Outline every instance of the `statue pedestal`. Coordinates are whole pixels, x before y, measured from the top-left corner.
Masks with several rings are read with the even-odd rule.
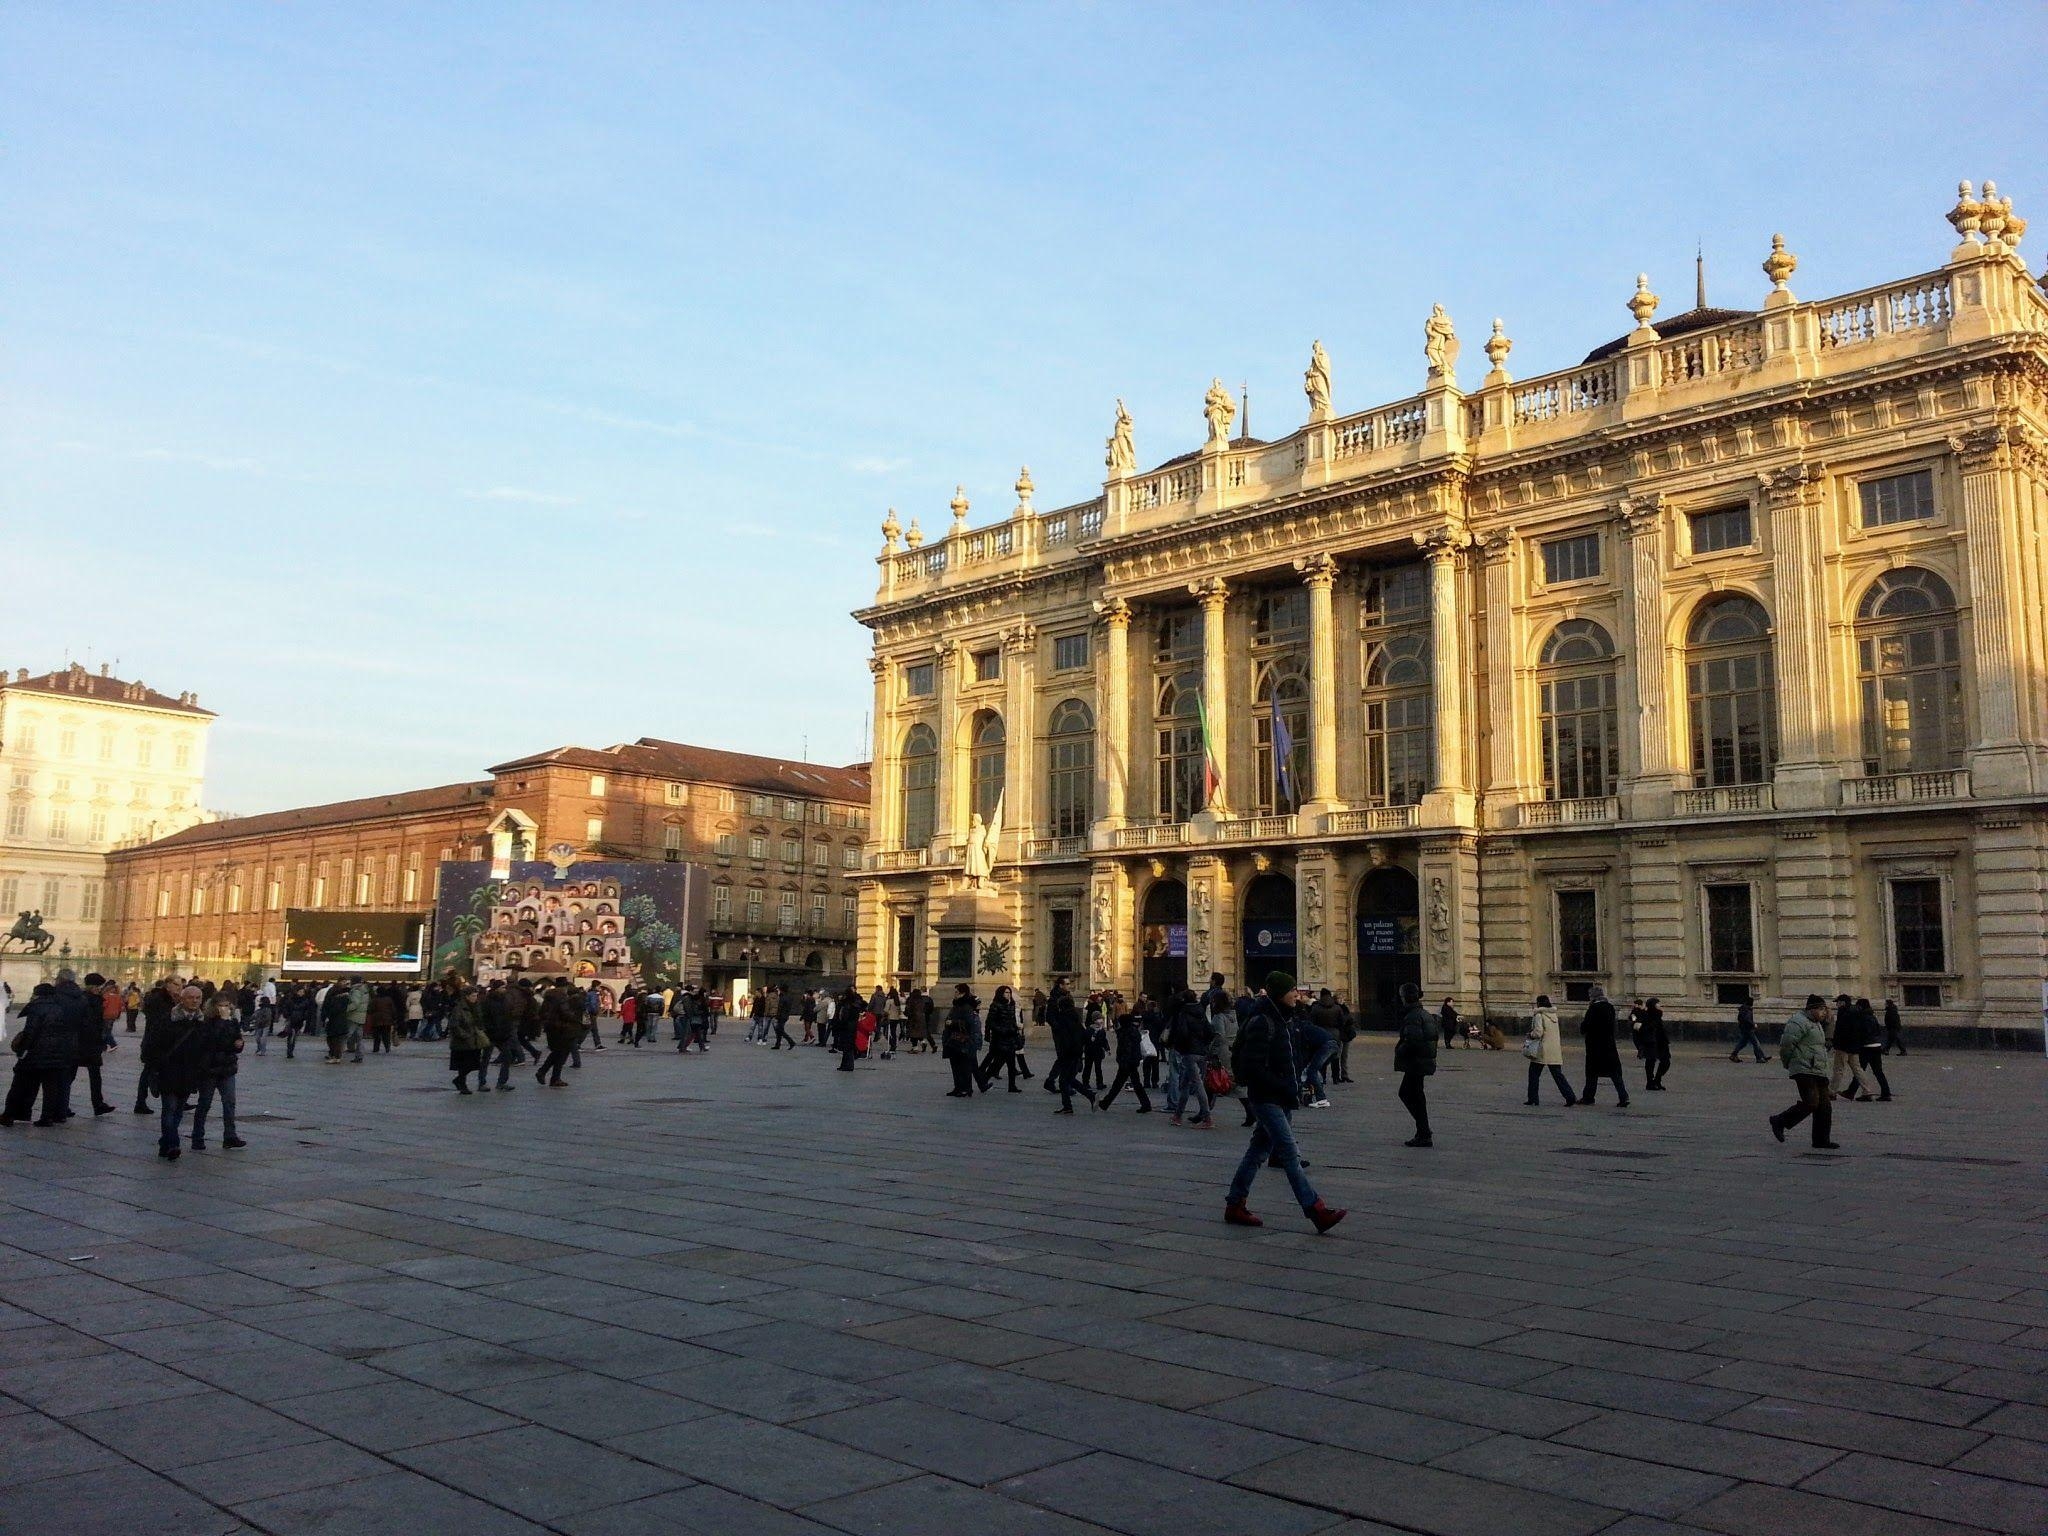
[[[965,884],[948,896],[931,921],[937,949],[935,1000],[942,1010],[950,1000],[953,984],[967,981],[984,1003],[998,985],[1018,986],[1018,921],[1015,911],[1016,898],[998,888]]]

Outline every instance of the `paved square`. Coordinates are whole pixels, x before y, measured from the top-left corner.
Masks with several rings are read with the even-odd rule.
[[[938,1059],[901,1057],[843,1076],[824,1052],[749,1049],[729,1025],[708,1058],[654,1050],[589,1053],[570,1090],[456,1097],[432,1045],[346,1068],[248,1055],[240,1082],[248,1150],[155,1158],[153,1121],[121,1113],[0,1141],[0,1530],[340,1533],[870,1533],[1433,1533],[1437,1536],[1931,1536],[2048,1531],[2048,1199],[2041,1181],[2048,1065],[2033,1056],[1923,1052],[1890,1064],[1898,1102],[1837,1108],[1839,1155],[1774,1144],[1763,1117],[1792,1098],[1782,1073],[1682,1045],[1669,1092],[1599,1109],[1523,1108],[1520,1056],[1453,1051],[1430,1084],[1438,1146],[1409,1152],[1384,1039],[1362,1040],[1337,1108],[1296,1117],[1319,1189],[1353,1214],[1330,1238],[1312,1237],[1272,1173],[1253,1192],[1263,1232],[1223,1228],[1220,1196],[1243,1141],[1131,1112],[1056,1118],[1039,1087],[955,1102]],[[124,1038],[110,1092],[132,1088],[133,1042]]]

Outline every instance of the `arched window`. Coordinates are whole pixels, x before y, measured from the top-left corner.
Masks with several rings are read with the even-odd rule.
[[[1615,649],[1607,630],[1590,619],[1567,619],[1554,628],[1539,656],[1539,715],[1544,799],[1551,800],[1603,797],[1617,793],[1619,774],[1619,738],[1617,717]]]
[[[1078,699],[1067,699],[1054,708],[1048,727],[1048,804],[1052,836],[1059,838],[1086,836],[1092,821],[1092,786],[1094,771],[1093,715],[1087,704]]]
[[[1292,814],[1303,800],[1308,769],[1309,687],[1306,658],[1292,653],[1261,667],[1255,685],[1255,714],[1254,729],[1258,814]],[[1283,729],[1288,751],[1276,759],[1276,715]]]
[[[1766,782],[1772,774],[1778,751],[1773,660],[1768,615],[1752,598],[1732,593],[1707,602],[1697,611],[1688,634],[1687,677],[1692,769],[1696,788]]]
[[[1002,717],[993,711],[983,710],[972,718],[970,733],[970,811],[980,815],[985,824],[993,821],[1003,795],[1006,747],[1006,734]]]
[[[1958,626],[1952,589],[1938,576],[1921,568],[1906,568],[1885,573],[1871,586],[1858,608],[1855,630],[1861,683],[1865,772],[1871,774],[1931,771],[1960,766],[1965,743]]]
[[[1429,632],[1425,626],[1408,627],[1368,641],[1365,666],[1366,794],[1370,805],[1419,804],[1428,787],[1432,768],[1432,714]]]
[[[902,846],[906,848],[926,847],[931,842],[935,828],[938,752],[936,735],[928,725],[920,724],[913,727],[906,736],[902,754],[901,808]]]
[[[1156,752],[1156,809],[1162,821],[1182,823],[1204,806],[1203,748],[1200,721],[1201,674],[1185,672],[1159,680],[1155,706]]]

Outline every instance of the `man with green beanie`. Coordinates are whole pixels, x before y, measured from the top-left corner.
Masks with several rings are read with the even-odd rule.
[[[1225,1220],[1231,1225],[1259,1227],[1264,1223],[1247,1208],[1248,1192],[1260,1168],[1272,1159],[1284,1170],[1297,1201],[1319,1233],[1327,1232],[1346,1216],[1346,1210],[1327,1208],[1303,1174],[1288,1115],[1298,1104],[1299,1073],[1292,1042],[1292,1017],[1299,1004],[1295,978],[1279,970],[1268,976],[1265,989],[1242,1026],[1232,1050],[1232,1070],[1245,1091],[1247,1104],[1256,1126],[1227,1193]]]

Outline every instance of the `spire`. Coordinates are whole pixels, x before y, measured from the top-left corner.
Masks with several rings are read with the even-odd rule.
[[[1696,309],[1703,309],[1707,308],[1706,286],[1704,268],[1703,247],[1696,247]]]
[[[1249,410],[1248,381],[1241,381],[1241,407],[1239,441],[1249,440]]]

